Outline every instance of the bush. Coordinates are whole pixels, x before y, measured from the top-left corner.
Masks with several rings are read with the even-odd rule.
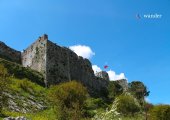
[[[149,117],[150,119],[148,120],[170,120],[170,105],[157,105],[153,107],[149,112],[150,116]]]
[[[53,86],[49,89],[48,97],[56,111],[57,119],[66,120],[70,119],[71,120],[79,120],[82,116],[82,109],[84,105],[85,99],[86,101],[87,92],[86,88],[79,83],[75,81],[70,81],[72,82],[63,83],[59,85]]]
[[[133,96],[127,95],[122,95],[118,97],[118,101],[119,99],[117,106],[117,111],[122,114],[126,116],[129,115],[135,116],[134,115],[134,114],[140,111],[140,107],[138,103],[135,99],[136,98],[131,97]]]
[[[0,114],[4,106],[5,107],[7,105],[8,101],[8,96],[7,98],[6,94],[9,89],[9,75],[8,77],[7,69],[2,65],[0,65]]]
[[[96,113],[97,112],[101,110],[106,111],[104,110],[108,107],[108,103],[107,105],[106,102],[101,98],[89,98],[85,101],[85,105],[83,109],[84,109],[84,113],[86,114],[83,114],[87,117],[91,118],[92,116],[93,118]]]
[[[33,82],[38,84],[42,86],[45,86],[44,82],[44,78],[42,74],[36,71],[29,68],[22,67],[21,65],[5,60],[0,58],[0,64],[4,65],[4,66],[7,70],[10,75],[15,77],[16,78],[22,79],[26,78],[32,81]]]

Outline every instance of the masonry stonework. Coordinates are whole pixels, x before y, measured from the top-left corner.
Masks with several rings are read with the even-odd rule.
[[[65,82],[69,81],[74,80],[81,82],[83,85],[87,87],[89,91],[100,91],[106,88],[109,82],[108,75],[106,72],[103,72],[104,77],[96,76],[94,74],[91,63],[88,59],[84,59],[83,57],[79,56],[67,47],[62,47],[48,40],[48,36],[45,34],[37,39],[37,40],[21,53],[9,48],[8,48],[4,50],[4,46],[1,42],[3,49],[1,46],[0,51],[0,55],[6,53],[8,53],[8,58],[12,54],[13,54],[17,57],[12,57],[13,61],[16,61],[18,64],[21,59],[22,62],[20,62],[24,67],[29,67],[43,74],[45,79],[44,81],[46,85],[47,86],[48,86],[61,83],[61,82]]]

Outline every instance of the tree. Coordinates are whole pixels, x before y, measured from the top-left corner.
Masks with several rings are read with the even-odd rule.
[[[142,82],[138,81],[134,81],[130,83],[129,84],[129,90],[134,96],[135,97],[139,100],[140,104],[143,105],[144,103],[144,97],[149,96],[150,91],[147,90],[147,88]]]
[[[149,120],[170,120],[170,105],[157,105],[153,107],[149,112],[150,116],[149,115]]]
[[[86,88],[81,84],[75,81],[70,81],[72,82],[63,83],[59,85],[53,86],[50,89],[48,95],[49,100],[50,100],[54,107],[58,116],[57,115],[57,119],[68,120],[66,119],[75,120],[79,120],[82,116],[82,109],[84,105],[85,99],[86,101],[87,92]]]
[[[126,116],[129,115],[133,115],[138,112],[140,111],[140,106],[136,100],[135,102],[135,98],[133,96],[127,95],[120,95],[118,98],[117,111],[122,114]]]
[[[8,101],[8,98],[5,93],[7,93],[8,89],[8,86],[9,78],[7,70],[4,66],[0,64],[0,113],[1,113],[3,108],[7,105]]]

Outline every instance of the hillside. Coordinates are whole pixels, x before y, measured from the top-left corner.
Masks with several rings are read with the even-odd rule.
[[[159,120],[156,115],[158,112],[156,111],[162,111],[162,118],[167,115],[170,109],[169,105],[165,106],[155,106],[145,101],[144,97],[150,95],[143,83],[139,81],[134,81],[128,84],[128,88],[124,89],[122,84],[117,81],[110,81],[109,85],[107,89],[102,91],[94,96],[90,96],[87,91],[87,88],[80,83],[75,81],[67,82],[56,85],[50,86],[49,88],[45,88],[43,82],[43,76],[39,73],[29,68],[25,68],[20,65],[0,58],[0,116],[0,120],[7,117],[12,117],[16,118],[19,116],[24,116],[22,120],[28,119],[29,120],[142,120],[147,118],[150,120],[154,117],[154,120]],[[120,81],[125,81],[124,79]],[[5,120],[10,120],[9,118]],[[17,118],[13,120],[18,120]]]
[[[29,80],[31,80],[33,82],[38,84],[42,86],[46,86],[44,84],[44,80],[43,75],[38,72],[27,67],[27,68],[21,66],[21,65],[14,62],[11,62],[7,60],[0,58],[0,63],[2,66],[3,64],[5,68],[7,68],[9,74],[14,77],[17,78],[21,79],[26,78]]]

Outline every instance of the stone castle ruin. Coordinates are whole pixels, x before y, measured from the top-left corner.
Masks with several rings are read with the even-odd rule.
[[[44,35],[38,38],[35,42],[22,52],[17,51],[11,48],[4,44],[4,43],[0,42],[0,57],[14,62],[19,63],[24,67],[28,67],[37,71],[43,74],[44,76],[44,81],[46,86],[47,86],[60,83],[69,81],[74,80],[81,82],[84,85],[90,90],[100,91],[107,87],[109,82],[109,78],[107,73],[106,72],[102,72],[95,75],[93,69],[92,71],[92,66],[89,60],[82,57],[78,55],[68,48],[64,47],[62,47],[48,40],[48,37],[45,33]]]

